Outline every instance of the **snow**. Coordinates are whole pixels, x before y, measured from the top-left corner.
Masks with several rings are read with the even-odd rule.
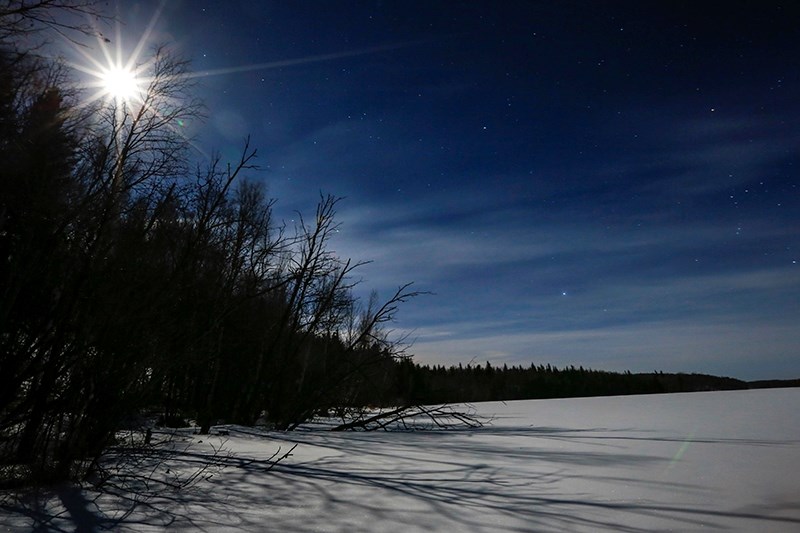
[[[137,504],[110,494],[67,487],[18,501],[7,499],[0,507],[0,530],[129,531],[319,531],[629,531],[800,531],[800,417],[795,413],[800,402],[800,389],[769,390],[485,403],[475,405],[479,413],[495,417],[491,425],[479,429],[442,431],[334,433],[313,429],[285,434],[228,426],[229,436],[186,436],[168,465],[172,472],[190,472],[212,456],[214,446],[226,450],[206,473],[214,476],[182,490],[141,497]],[[273,466],[276,450],[285,453],[297,444],[290,457]]]

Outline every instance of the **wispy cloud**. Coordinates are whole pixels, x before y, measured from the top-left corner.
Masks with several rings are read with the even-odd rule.
[[[775,133],[780,118],[711,113],[698,117],[674,112],[665,106],[638,114],[629,127],[642,133],[637,140],[607,140],[607,153],[595,152],[574,160],[535,146],[515,165],[499,168],[479,165],[464,155],[474,137],[451,151],[446,139],[430,143],[431,126],[422,119],[408,122],[398,115],[356,116],[320,123],[270,155],[270,186],[285,207],[310,206],[320,189],[349,197],[340,208],[341,231],[331,244],[339,255],[375,262],[362,268],[365,289],[376,288],[386,296],[402,282],[416,281],[418,289],[435,292],[409,304],[400,312],[397,329],[418,340],[412,350],[421,362],[456,363],[473,359],[523,363],[531,360],[614,369],[734,372],[758,355],[767,370],[787,361],[798,340],[791,327],[800,315],[800,276],[795,255],[800,239],[789,225],[775,223],[775,210],[738,209],[730,193],[763,182],[758,198],[766,207],[771,175],[792,156],[800,137]]]
[[[776,370],[783,367],[797,356],[797,344],[791,341],[794,334],[794,324],[757,322],[700,323],[687,320],[677,320],[577,330],[506,332],[487,336],[427,339],[421,334],[413,350],[426,356],[421,359],[434,364],[447,364],[490,361],[494,364],[554,364],[558,366],[581,365],[585,367],[621,371],[626,370],[646,372],[658,370],[672,372],[692,371],[746,377],[753,379],[774,377]],[[754,358],[761,363],[753,368]]]
[[[733,190],[750,182],[762,180],[770,174],[775,165],[792,158],[800,145],[800,129],[787,136],[784,117],[752,116],[737,114],[709,113],[702,117],[660,115],[651,111],[638,123],[645,139],[643,148],[634,155],[626,155],[615,159],[614,165],[603,170],[604,176],[622,178],[646,192],[655,193],[666,193],[672,196],[693,196]]]

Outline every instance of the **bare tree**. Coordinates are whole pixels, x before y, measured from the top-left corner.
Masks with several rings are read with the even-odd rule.
[[[63,78],[56,79],[34,61],[25,64],[11,54],[3,57],[17,68],[2,72],[2,107],[8,118],[1,143],[5,168],[3,184],[5,193],[0,210],[0,247],[3,253],[3,300],[0,306],[0,375],[8,393],[0,394],[0,432],[19,435],[12,440],[17,460],[47,469],[55,462],[59,475],[68,475],[75,458],[97,452],[113,435],[113,418],[126,403],[115,401],[136,387],[138,373],[146,369],[146,360],[135,356],[144,323],[137,313],[160,301],[160,292],[138,285],[125,266],[132,246],[143,245],[166,207],[172,202],[187,165],[187,142],[173,126],[173,121],[198,116],[198,102],[188,97],[187,63],[173,58],[163,47],[156,51],[149,84],[140,102],[120,108],[120,102],[102,101],[87,109],[69,103],[61,87],[68,85]],[[41,2],[35,8],[60,7],[74,4]],[[28,94],[40,86],[38,97]]]
[[[337,257],[330,244],[338,229],[336,196],[321,196],[313,217],[288,230],[273,220],[271,200],[262,186],[243,175],[255,168],[256,151],[246,142],[239,160],[227,165],[218,156],[190,171],[190,144],[176,124],[201,117],[202,107],[193,96],[187,63],[162,46],[154,50],[140,98],[83,100],[60,71],[45,60],[0,46],[0,76],[0,153],[4,165],[0,196],[0,459],[45,479],[79,474],[113,442],[121,419],[145,408],[161,408],[164,420],[194,418],[205,432],[220,418],[251,424],[263,413],[278,428],[289,429],[333,407],[366,405],[390,380],[394,362],[403,356],[401,342],[385,330],[400,305],[420,293],[404,284],[382,305],[375,295],[364,305],[354,296],[355,272],[364,264]],[[92,1],[43,0],[0,4],[2,34],[18,38],[43,27],[84,31],[63,16],[88,14],[99,5]]]
[[[105,2],[98,0],[0,0],[0,40],[6,40],[11,38],[18,39],[34,36],[46,30],[51,30],[71,40],[80,35],[88,35],[97,36],[101,35],[97,29],[97,22],[106,21],[111,18],[103,12]],[[34,44],[29,42],[28,46]]]

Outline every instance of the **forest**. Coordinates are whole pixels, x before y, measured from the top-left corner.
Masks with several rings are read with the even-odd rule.
[[[401,355],[381,327],[414,292],[405,284],[382,303],[375,297],[362,304],[353,294],[353,272],[361,265],[336,256],[328,247],[336,228],[337,198],[321,194],[316,212],[291,227],[272,216],[274,203],[261,182],[245,175],[255,169],[256,152],[245,140],[239,161],[198,158],[177,125],[202,118],[202,106],[192,94],[188,63],[164,47],[154,49],[145,85],[136,99],[87,98],[63,63],[47,58],[29,45],[43,28],[89,36],[92,28],[64,25],[60,16],[97,14],[98,2],[46,1],[8,4],[0,13],[0,340],[0,458],[7,476],[45,481],[83,475],[114,438],[116,431],[144,411],[158,411],[163,422],[189,416],[205,432],[218,419],[249,425],[261,416],[277,429],[290,429],[331,406],[357,403],[370,374]]]

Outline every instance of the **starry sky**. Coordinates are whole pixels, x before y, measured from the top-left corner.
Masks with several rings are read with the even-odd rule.
[[[262,169],[254,174],[278,200],[277,214],[289,222],[297,209],[310,214],[321,192],[346,197],[339,207],[340,231],[331,245],[342,256],[374,261],[360,270],[365,296],[372,288],[387,297],[404,281],[431,293],[404,305],[393,328],[415,340],[410,350],[421,364],[556,364],[609,370],[702,372],[748,379],[800,377],[800,19],[793,2],[575,1],[234,1],[120,2],[124,40],[132,46],[161,4],[149,41],[170,41],[193,61],[198,93],[209,109],[206,123],[193,126],[198,146],[235,160],[249,134]]]

